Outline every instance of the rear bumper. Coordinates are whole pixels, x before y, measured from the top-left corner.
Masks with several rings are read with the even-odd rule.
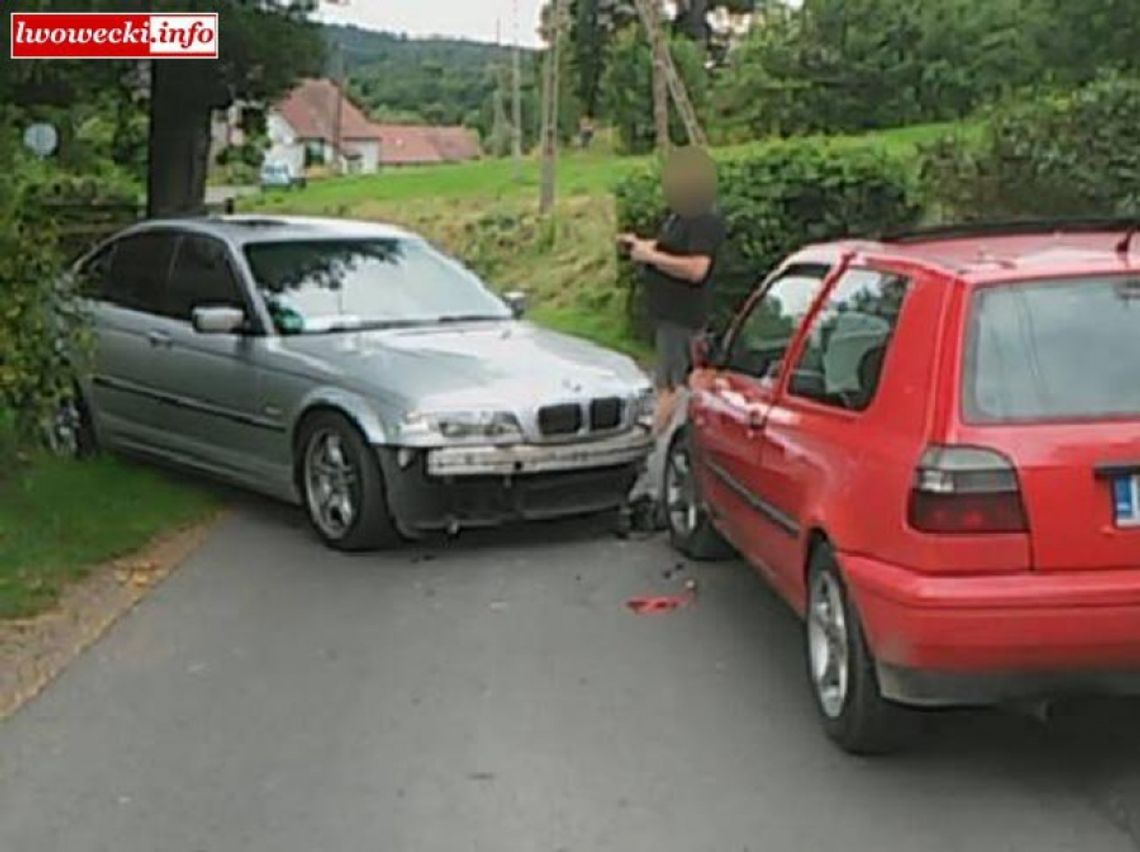
[[[1133,696],[1140,695],[1140,671],[1083,670],[1075,671],[993,673],[971,673],[936,671],[902,668],[878,663],[877,674],[882,695],[890,700],[915,707],[988,706],[1009,702],[1053,698],[1069,695],[1110,695]]]
[[[1140,570],[1028,573],[994,576],[934,577],[865,557],[845,555],[841,560],[879,669],[880,683],[887,698],[919,704],[979,703],[1073,691],[1140,693]]]

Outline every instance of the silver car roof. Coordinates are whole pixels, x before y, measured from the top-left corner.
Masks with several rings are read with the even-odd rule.
[[[268,214],[238,215],[156,219],[136,224],[116,235],[171,228],[208,234],[240,247],[248,243],[332,239],[419,239],[416,235],[394,225],[356,220],[320,217],[281,216]]]

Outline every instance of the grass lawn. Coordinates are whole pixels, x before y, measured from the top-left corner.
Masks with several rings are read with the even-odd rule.
[[[85,463],[44,457],[5,471],[0,482],[0,618],[26,617],[51,606],[66,583],[81,578],[90,566],[138,550],[158,533],[204,519],[215,506],[215,499],[206,491],[172,479],[157,471],[104,456]]]
[[[521,196],[532,198],[537,202],[539,181],[539,160],[529,157],[516,164],[512,159],[488,159],[475,162],[389,170],[373,175],[336,177],[313,182],[301,191],[274,191],[255,200],[256,210],[325,215],[353,215],[358,205],[385,202],[461,199],[477,201],[484,204]],[[646,161],[643,157],[624,158],[601,152],[574,152],[562,156],[559,161],[558,190],[564,196],[607,194],[615,182],[629,170]]]
[[[391,203],[458,200],[484,205],[510,199],[525,198],[537,203],[539,179],[539,161],[531,156],[517,164],[511,159],[489,159],[467,163],[388,170],[375,175],[339,177],[315,181],[301,191],[275,191],[246,202],[253,209],[297,214],[355,216],[361,206]],[[573,151],[562,154],[558,162],[558,195],[563,198],[609,194],[615,183],[626,174],[650,162],[651,156],[622,157],[604,150],[587,152]],[[962,127],[954,124],[924,124],[860,135],[829,137],[834,145],[858,145],[873,140],[900,156],[914,153],[918,146]],[[718,149],[727,155],[770,143],[759,141]]]

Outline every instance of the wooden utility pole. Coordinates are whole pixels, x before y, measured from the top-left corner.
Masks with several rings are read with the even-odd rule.
[[[653,92],[655,127],[658,149],[664,152],[670,147],[668,124],[668,103],[670,94],[685,127],[689,144],[707,146],[707,138],[700,124],[681,78],[672,59],[667,38],[661,26],[659,0],[634,0],[651,44],[653,59]]]
[[[495,88],[493,96],[493,123],[491,137],[491,145],[493,153],[496,157],[505,155],[509,143],[509,136],[512,132],[507,121],[505,102],[506,67],[498,61],[494,66]],[[497,48],[502,46],[501,35],[501,21],[496,20],[496,38],[495,43]]]
[[[666,79],[676,107],[685,126],[689,144],[707,147],[708,141],[700,123],[686,89],[666,46],[664,49],[667,60],[666,65]]]
[[[511,115],[512,137],[512,154],[517,164],[522,160],[522,118],[521,95],[521,63],[519,39],[519,25],[518,0],[514,0],[513,9],[512,83],[512,110]]]
[[[496,86],[493,98],[494,111],[491,138],[491,144],[493,152],[496,157],[503,156],[507,151],[509,144],[509,137],[513,132],[508,123],[504,100],[504,74],[496,69]]]
[[[341,156],[343,111],[345,76],[345,63],[343,51],[338,47],[336,54],[336,60],[335,101],[333,113],[333,155],[336,172],[343,172],[344,163]]]
[[[555,0],[552,9],[553,19],[548,28],[548,47],[544,72],[543,90],[542,154],[540,184],[540,215],[547,215],[552,210],[555,196],[556,165],[558,136],[558,107],[560,52],[563,33],[568,15],[568,0]]]
[[[650,43],[652,55],[652,97],[656,145],[659,152],[664,153],[669,150],[671,143],[669,131],[669,95],[666,69],[669,56],[667,47],[661,29],[659,0],[637,0],[637,6]]]

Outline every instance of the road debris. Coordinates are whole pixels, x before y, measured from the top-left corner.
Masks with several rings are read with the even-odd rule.
[[[691,603],[695,598],[695,587],[681,595],[671,595],[636,597],[628,599],[625,605],[633,612],[640,615],[649,614],[656,614],[673,611],[683,608]]]

